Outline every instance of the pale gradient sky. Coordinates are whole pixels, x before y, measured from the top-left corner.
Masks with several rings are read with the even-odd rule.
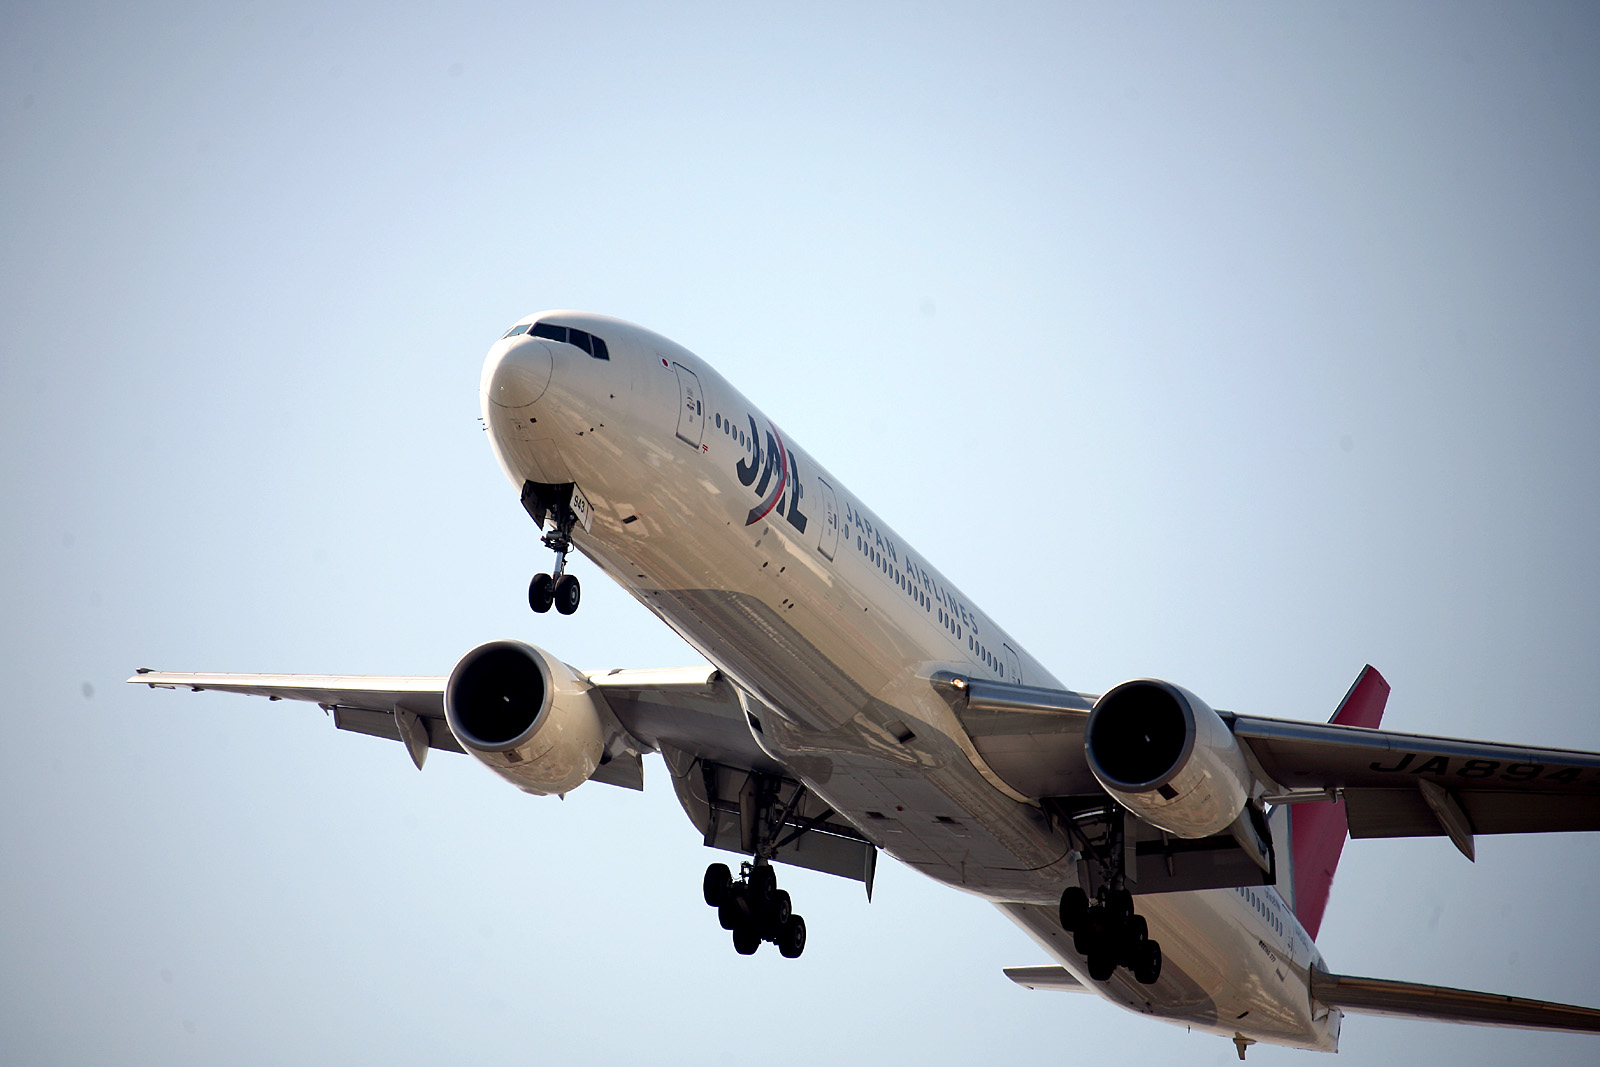
[[[1045,958],[993,909],[885,861],[871,906],[855,883],[785,872],[812,936],[803,959],[738,958],[698,896],[704,851],[654,762],[645,795],[589,785],[562,802],[524,797],[466,759],[438,753],[419,776],[398,745],[336,732],[315,707],[123,687],[132,669],[440,674],[479,640],[516,635],[585,668],[693,663],[680,640],[582,564],[586,603],[573,619],[528,613],[525,581],[548,560],[475,422],[483,352],[512,321],[541,307],[582,307],[647,324],[708,359],[1071,686],[1095,692],[1134,675],[1166,676],[1235,711],[1323,720],[1367,661],[1392,681],[1391,728],[1600,751],[1600,345],[1600,18],[1591,4],[1150,5],[532,5],[4,4],[0,6],[0,402],[3,655],[11,692],[0,715],[0,1058],[25,1064],[383,1062],[765,1062],[1236,1062],[1232,1045],[1077,997],[1020,991],[998,969]],[[1473,866],[1442,840],[1349,845],[1319,944],[1336,970],[1599,1004],[1596,835],[1483,839]],[[1595,1040],[1349,1017],[1339,1063],[1592,1062]],[[1256,1048],[1250,1063],[1316,1062],[1315,1054]]]

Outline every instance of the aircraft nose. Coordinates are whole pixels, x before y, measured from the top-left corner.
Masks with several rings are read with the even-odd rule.
[[[483,400],[498,406],[508,408],[522,407],[537,402],[549,386],[554,362],[550,348],[542,341],[528,337],[518,337],[494,346],[486,359],[480,384]]]

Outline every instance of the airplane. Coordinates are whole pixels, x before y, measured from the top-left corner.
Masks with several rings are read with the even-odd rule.
[[[774,866],[789,864],[864,882],[869,901],[880,851],[942,883],[994,902],[1053,962],[1005,970],[1027,989],[1093,992],[1126,1010],[1232,1039],[1242,1060],[1255,1042],[1336,1052],[1344,1012],[1600,1034],[1600,1009],[1332,972],[1314,943],[1344,843],[1349,838],[1445,836],[1470,860],[1479,834],[1600,830],[1600,754],[1381,731],[1390,685],[1368,665],[1326,725],[1215,711],[1187,688],[1157,679],[1135,678],[1098,695],[1071,691],[700,357],[660,335],[617,318],[560,309],[523,317],[489,348],[479,383],[482,418],[496,458],[555,559],[528,587],[531,610],[572,615],[582,600],[578,576],[567,570],[574,549],[684,638],[710,666],[579,671],[543,649],[511,638],[475,646],[442,678],[137,672],[129,683],[315,702],[343,729],[401,742],[419,770],[433,748],[467,754],[528,794],[561,796],[589,781],[642,790],[644,754],[661,756],[680,804],[707,846],[746,858],[707,867],[702,894],[741,955],[771,943],[784,958],[804,952],[807,930]]]

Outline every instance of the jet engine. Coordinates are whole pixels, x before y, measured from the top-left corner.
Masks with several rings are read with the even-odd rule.
[[[466,654],[451,671],[444,693],[445,718],[458,743],[471,755],[522,790],[538,795],[563,794],[588,780],[600,764],[605,738],[598,699],[586,682],[571,669],[542,650],[518,641],[500,640],[482,644]]]
[[[1229,827],[1238,818],[1249,796],[1252,776],[1236,737],[1215,711],[1188,690],[1159,680],[1143,679],[1119,684],[1096,701],[1086,727],[1085,746],[1088,763],[1095,777],[1118,802],[1145,821],[1181,838],[1196,839],[1211,836]]]

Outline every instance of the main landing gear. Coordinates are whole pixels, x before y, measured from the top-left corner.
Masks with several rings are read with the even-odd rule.
[[[721,927],[731,932],[734,947],[742,956],[755,953],[763,941],[774,943],[785,958],[798,958],[806,945],[806,924],[802,917],[793,913],[789,893],[777,887],[773,860],[781,850],[833,814],[831,808],[789,829],[807,794],[805,785],[793,783],[786,801],[782,799],[784,779],[752,770],[738,795],[737,809],[740,819],[740,850],[752,854],[752,860],[742,863],[737,881],[724,863],[712,863],[706,870],[703,882],[704,903],[716,909]],[[713,844],[719,802],[717,796],[715,767],[702,761],[710,819],[706,844]]]
[[[1080,868],[1089,889],[1076,885],[1065,888],[1060,900],[1060,923],[1073,936],[1074,951],[1085,958],[1091,979],[1101,982],[1109,980],[1119,966],[1127,967],[1137,981],[1148,986],[1159,979],[1163,959],[1159,944],[1149,938],[1147,919],[1134,913],[1132,893],[1126,888],[1129,874],[1127,866],[1137,855],[1126,837],[1126,813],[1117,805],[1110,803],[1066,814],[1068,831],[1081,848]]]
[[[730,931],[736,951],[743,955],[755,954],[763,940],[775,943],[784,958],[797,958],[803,953],[806,940],[806,926],[802,917],[792,913],[789,893],[776,887],[776,873],[768,860],[759,857],[741,865],[741,877],[735,881],[727,865],[715,862],[707,868],[703,882],[703,893],[706,904],[717,909],[720,926]]]
[[[565,574],[566,559],[572,545],[570,534],[578,520],[569,507],[558,508],[560,515],[554,529],[542,537],[542,543],[556,553],[556,561],[553,574],[540,573],[535,575],[530,584],[528,596],[530,606],[535,613],[547,613],[553,605],[562,615],[571,615],[577,610],[582,594],[577,576]]]
[[[1091,979],[1104,982],[1110,979],[1119,965],[1127,967],[1141,984],[1150,985],[1160,977],[1162,958],[1159,943],[1149,939],[1147,919],[1134,913],[1132,895],[1125,889],[1103,889],[1099,900],[1091,903],[1086,892],[1078,886],[1070,886],[1063,892],[1060,905],[1061,925],[1073,935],[1075,951],[1086,957]]]

